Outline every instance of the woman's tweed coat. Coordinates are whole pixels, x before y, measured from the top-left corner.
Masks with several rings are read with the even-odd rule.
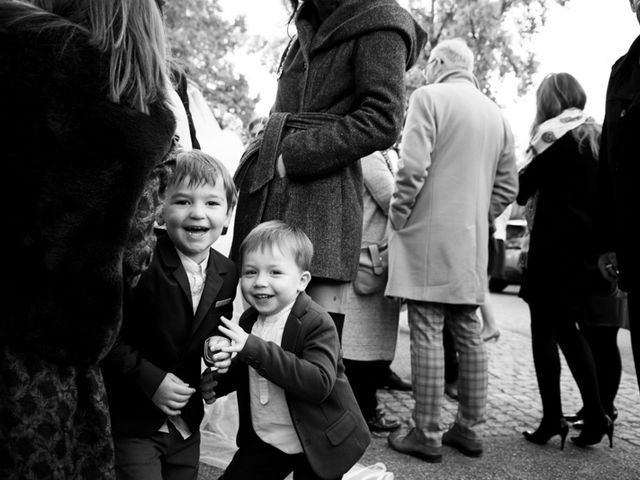
[[[83,33],[70,34],[70,27],[43,29],[41,24],[10,23],[21,7],[12,2],[1,2],[0,11],[0,141],[2,145],[4,214],[4,263],[7,282],[2,290],[3,313],[0,322],[0,478],[113,478],[113,450],[105,391],[98,361],[106,354],[116,337],[120,325],[123,290],[123,261],[126,252],[129,273],[133,278],[145,267],[137,261],[152,247],[143,232],[131,233],[132,224],[150,225],[154,195],[145,195],[142,203],[149,209],[141,219],[135,212],[151,171],[170,151],[175,123],[168,109],[155,105],[150,116],[107,101],[104,88],[106,67],[99,52]],[[134,242],[136,253],[125,249]]]
[[[304,1],[296,19],[297,35],[291,43],[283,59],[276,100],[272,112],[318,112],[338,115],[338,119],[307,129],[288,129],[279,147],[286,169],[286,179],[275,179],[250,198],[246,188],[251,180],[251,170],[245,178],[247,182],[239,185],[240,192],[231,257],[237,259],[237,250],[244,237],[259,222],[277,218],[302,228],[314,243],[315,253],[311,271],[314,276],[350,282],[355,276],[362,231],[362,177],[359,159],[377,150],[384,150],[397,140],[402,126],[404,111],[404,72],[414,64],[427,36],[409,14],[393,0],[343,0],[330,16],[316,28],[315,11],[312,1]],[[281,191],[279,196],[273,194],[274,189]]]

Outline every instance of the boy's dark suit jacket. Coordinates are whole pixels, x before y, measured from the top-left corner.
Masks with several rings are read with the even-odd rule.
[[[206,338],[217,333],[221,315],[231,320],[238,279],[236,264],[211,248],[203,294],[194,317],[189,281],[175,248],[166,233],[159,238],[151,265],[125,302],[124,318],[119,340],[102,364],[114,433],[139,437],[148,436],[156,432],[166,419],[166,415],[150,400],[167,373],[172,373],[198,390],[201,370],[200,362]],[[198,432],[203,413],[203,402],[200,392],[196,391],[180,413],[193,433]]]
[[[237,443],[240,448],[253,427],[251,419],[248,374],[248,366],[252,366],[258,373],[284,389],[289,410],[305,454],[315,473],[322,478],[338,478],[351,468],[363,454],[370,442],[369,429],[360,411],[344,371],[338,335],[334,323],[328,314],[304,292],[299,295],[287,320],[282,337],[281,348],[275,344],[250,335],[243,350],[236,357],[229,372],[221,376],[215,391],[217,395],[224,395],[238,388],[239,428]],[[239,325],[249,333],[258,316],[257,311],[250,307],[241,317]]]

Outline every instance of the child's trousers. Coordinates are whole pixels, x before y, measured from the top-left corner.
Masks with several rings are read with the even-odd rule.
[[[290,455],[262,441],[253,431],[247,445],[243,445],[235,454],[231,462],[219,480],[283,480],[293,471],[295,480],[322,480],[312,470],[304,453]]]
[[[115,436],[114,440],[116,463],[116,480],[197,480],[199,463],[200,445],[200,432],[195,432],[188,439],[183,439],[172,423],[168,421],[169,433],[157,432],[150,436],[141,438],[135,437]]]

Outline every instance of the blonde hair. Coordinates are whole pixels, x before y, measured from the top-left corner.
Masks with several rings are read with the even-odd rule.
[[[148,112],[149,105],[164,98],[164,92],[168,85],[166,42],[163,22],[159,9],[154,0],[29,0],[32,4],[61,17],[65,18],[86,30],[90,36],[93,44],[108,55],[108,97],[113,102],[127,105],[143,112]],[[60,26],[61,22],[54,21],[51,26]],[[39,13],[33,12],[32,17]]]
[[[301,271],[307,271],[311,268],[311,263],[314,251],[313,244],[305,233],[299,228],[285,223],[279,220],[271,220],[260,224],[251,230],[240,245],[239,253],[243,263],[246,253],[257,251],[263,251],[266,249],[272,249],[276,247],[283,253],[290,254]]]
[[[587,96],[581,84],[570,73],[549,73],[542,81],[536,93],[536,114],[532,128],[532,132],[542,123],[561,114],[565,110],[572,108],[583,110],[586,104]],[[589,147],[594,157],[598,159],[601,128],[590,116],[583,124],[572,130],[572,134],[582,152],[585,145]]]

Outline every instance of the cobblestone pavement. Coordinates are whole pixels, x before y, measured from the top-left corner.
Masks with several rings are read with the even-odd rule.
[[[536,428],[541,417],[540,402],[532,359],[526,305],[520,299],[496,296],[494,304],[501,333],[499,341],[488,344],[489,359],[489,386],[487,420],[484,426],[484,455],[477,459],[468,458],[445,446],[442,464],[430,464],[392,450],[387,445],[386,435],[376,435],[360,463],[367,465],[382,462],[397,480],[430,479],[464,480],[469,479],[536,479],[587,480],[595,479],[640,480],[640,418],[637,413],[640,397],[634,373],[625,367],[616,401],[619,416],[615,426],[613,450],[609,448],[606,437],[599,445],[585,449],[578,448],[568,439],[564,450],[560,450],[559,436],[554,437],[546,446],[538,446],[525,441],[521,434],[522,430]],[[390,413],[400,418],[405,429],[412,426],[411,414],[414,402],[411,392],[380,390],[378,394],[381,405]],[[563,360],[562,379],[563,408],[567,414],[576,412],[581,406],[579,392]],[[410,375],[408,337],[405,314],[398,337],[398,353],[393,365],[394,370],[407,379]],[[441,424],[444,429],[453,421],[457,407],[456,403],[445,398]],[[222,470],[203,465],[199,479],[212,479],[218,477]],[[618,342],[628,350],[628,332],[621,331]],[[575,430],[568,435],[577,435]]]

